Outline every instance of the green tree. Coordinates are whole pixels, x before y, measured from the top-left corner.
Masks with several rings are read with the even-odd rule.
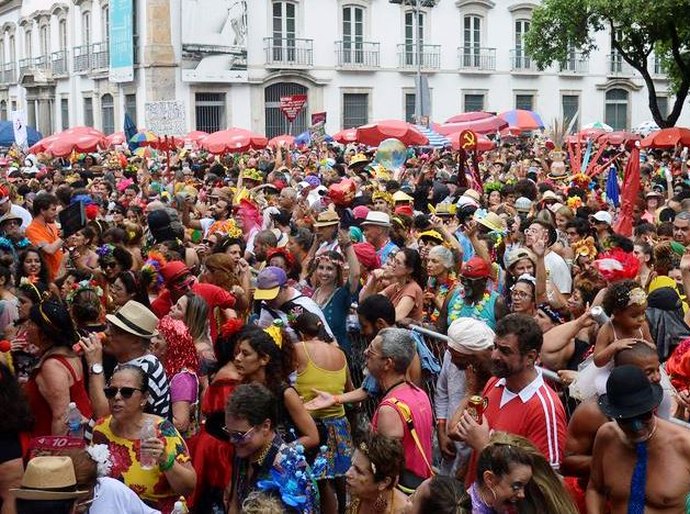
[[[674,126],[680,115],[690,88],[690,0],[543,0],[542,4],[534,10],[530,29],[526,37],[526,49],[541,69],[553,63],[565,62],[571,49],[576,48],[586,56],[596,49],[595,34],[607,30],[611,36],[611,47],[631,66],[640,73],[647,87],[649,108],[656,123],[662,128]],[[657,90],[649,68],[649,58],[652,52],[661,58],[662,67],[670,80],[669,91],[675,95],[675,101],[671,112],[665,117],[659,110],[657,102]]]

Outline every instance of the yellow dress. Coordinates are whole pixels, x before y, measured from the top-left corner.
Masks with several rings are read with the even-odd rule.
[[[174,493],[163,471],[157,466],[149,470],[142,469],[139,459],[140,453],[140,439],[133,440],[120,437],[114,434],[111,427],[112,416],[100,419],[94,428],[92,444],[105,444],[109,447],[111,464],[110,477],[121,481],[131,489],[146,503],[164,513],[171,511],[175,501],[179,500],[179,494]],[[166,455],[174,454],[176,462],[185,463],[190,461],[189,451],[183,439],[169,420],[155,416],[156,420],[156,429],[160,437],[165,439],[165,451]]]

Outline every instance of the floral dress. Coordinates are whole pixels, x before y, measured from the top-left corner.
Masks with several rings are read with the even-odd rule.
[[[121,481],[131,489],[148,505],[160,511],[164,514],[169,514],[180,496],[173,491],[166,477],[165,473],[156,466],[149,470],[142,469],[139,459],[141,441],[123,438],[114,434],[111,426],[113,417],[109,416],[98,421],[93,430],[93,437],[92,444],[105,444],[109,447],[111,463],[110,477]],[[174,454],[176,462],[185,463],[190,461],[188,449],[183,439],[170,421],[156,416],[155,426],[160,437],[165,439],[165,451],[167,455]]]

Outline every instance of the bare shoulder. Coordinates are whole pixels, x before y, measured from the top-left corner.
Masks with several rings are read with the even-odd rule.
[[[665,420],[659,419],[659,424],[664,427],[666,434],[666,445],[676,448],[684,455],[690,458],[690,430]]]
[[[608,421],[602,425],[596,432],[595,443],[597,445],[610,443],[614,441],[620,439],[617,431],[616,423],[613,421]]]

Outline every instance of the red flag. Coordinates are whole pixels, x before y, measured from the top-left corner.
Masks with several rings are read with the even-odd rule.
[[[624,182],[622,190],[621,209],[618,220],[615,225],[614,230],[618,233],[627,237],[632,236],[633,232],[632,223],[633,225],[633,209],[638,197],[641,182],[639,156],[639,146],[634,146],[631,152],[625,169]]]

